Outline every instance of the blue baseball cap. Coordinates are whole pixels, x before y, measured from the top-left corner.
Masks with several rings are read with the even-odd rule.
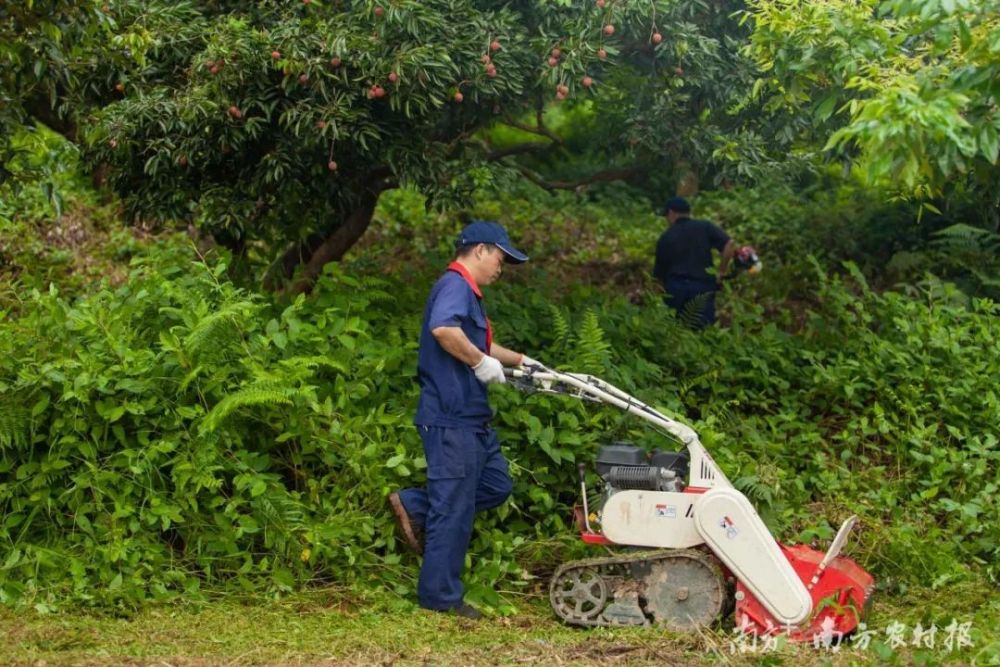
[[[684,197],[672,197],[666,201],[662,209],[662,214],[665,215],[670,211],[674,211],[680,213],[691,213],[691,207],[688,201]]]
[[[485,243],[494,245],[501,249],[508,257],[508,261],[514,264],[519,264],[525,262],[529,259],[527,255],[514,248],[504,227],[498,223],[490,221],[474,220],[465,227],[456,240],[456,248],[481,243]]]

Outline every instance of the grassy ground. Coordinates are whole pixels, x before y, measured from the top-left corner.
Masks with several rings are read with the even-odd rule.
[[[68,612],[42,615],[35,612],[17,612],[0,607],[0,664],[54,667],[58,665],[480,665],[647,665],[778,664],[794,665],[913,664],[940,665],[1000,664],[1000,643],[996,638],[1000,609],[995,589],[970,584],[944,592],[912,591],[904,598],[878,598],[869,621],[877,634],[865,650],[850,645],[836,652],[805,646],[783,646],[775,650],[748,647],[741,654],[728,624],[709,632],[681,635],[650,628],[574,630],[555,621],[541,596],[525,598],[514,616],[489,618],[477,622],[421,610],[389,593],[358,593],[333,590],[316,591],[280,600],[221,598],[209,602],[150,607],[128,618]],[[970,625],[968,637],[974,646],[948,651],[946,626],[951,618]],[[937,625],[933,648],[913,648],[913,627],[923,618],[924,626]],[[885,631],[894,621],[905,625],[906,647],[889,648]]]

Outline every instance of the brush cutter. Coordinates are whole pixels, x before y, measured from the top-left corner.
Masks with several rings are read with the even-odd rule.
[[[650,454],[629,443],[608,444],[599,449],[595,467],[602,485],[600,501],[593,506],[587,498],[586,464],[579,464],[579,480],[582,503],[575,513],[583,542],[613,548],[613,555],[568,562],[557,569],[550,583],[550,601],[555,614],[566,623],[583,626],[659,625],[683,631],[706,627],[734,609],[736,626],[745,632],[763,635],[784,633],[792,641],[814,641],[817,636],[842,637],[856,628],[871,597],[875,579],[855,562],[839,554],[857,520],[853,515],[844,522],[826,553],[801,545],[787,546],[776,541],[745,495],[735,489],[692,430],[597,377],[536,367],[506,370],[512,384],[523,391],[555,393],[614,406],[646,421],[684,445],[684,451],[656,451]]]

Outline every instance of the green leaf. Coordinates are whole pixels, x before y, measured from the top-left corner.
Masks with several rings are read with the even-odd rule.
[[[39,416],[46,410],[50,403],[50,399],[48,394],[42,394],[40,398],[36,401],[31,410],[31,415],[33,418]]]
[[[989,124],[984,124],[980,131],[979,138],[979,143],[981,152],[988,162],[995,165],[998,159],[998,153],[1000,153],[1000,134],[994,126]]]
[[[837,101],[837,95],[830,95],[825,98],[817,105],[814,117],[817,122],[824,122],[832,115],[836,107]]]

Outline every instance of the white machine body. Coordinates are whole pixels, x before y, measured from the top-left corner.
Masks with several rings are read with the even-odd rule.
[[[809,618],[812,610],[812,599],[808,590],[747,498],[734,488],[716,488],[701,495],[694,507],[694,520],[697,531],[711,550],[726,566],[754,595],[775,618],[785,625],[794,626]]]
[[[634,546],[662,548],[688,548],[702,544],[706,541],[697,530],[694,518],[694,507],[700,496],[690,493],[635,490],[615,492],[605,503],[601,513],[601,526],[603,534],[612,542]]]

